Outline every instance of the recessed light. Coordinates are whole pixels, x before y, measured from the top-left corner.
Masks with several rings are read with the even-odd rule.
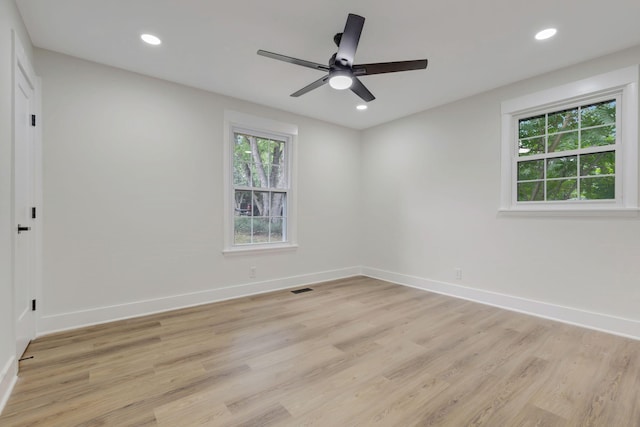
[[[554,28],[548,28],[538,32],[535,36],[536,41],[537,40],[543,40],[548,39],[554,36],[557,32],[558,31]]]
[[[142,34],[140,37],[143,41],[151,45],[160,45],[162,42],[158,37],[150,34]]]
[[[364,104],[361,104],[356,106],[356,108],[359,110],[365,110],[369,107],[368,106]]]

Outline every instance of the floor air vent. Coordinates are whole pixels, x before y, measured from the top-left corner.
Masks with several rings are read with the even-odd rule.
[[[303,289],[299,289],[291,291],[292,293],[296,294],[308,292],[313,291],[313,289],[311,288],[301,288]]]

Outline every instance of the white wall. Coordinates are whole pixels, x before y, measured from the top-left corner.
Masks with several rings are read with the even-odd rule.
[[[640,62],[640,46],[632,49],[498,89],[363,131],[362,169],[364,225],[361,248],[365,265],[379,270],[372,273],[407,281],[436,283],[444,291],[466,293],[442,282],[539,301],[544,303],[633,320],[630,325],[640,338],[640,277],[640,218],[574,218],[506,217],[498,215],[500,191],[501,101]],[[454,268],[463,268],[463,280],[455,280]]]
[[[13,377],[15,367],[12,363],[15,353],[15,339],[13,323],[13,298],[12,271],[13,267],[12,252],[14,233],[12,218],[12,161],[13,155],[12,140],[13,118],[12,108],[13,90],[13,76],[12,30],[16,31],[26,51],[28,57],[32,59],[32,52],[31,43],[13,0],[0,0],[0,411],[2,406],[6,388]]]
[[[43,50],[36,50],[36,69],[43,81],[44,215],[43,317],[38,331],[42,332],[215,299],[297,283],[283,279],[296,276],[299,281],[320,280],[354,273],[353,267],[359,265],[356,231],[360,150],[358,132],[326,123]],[[223,190],[222,186],[223,112],[227,109],[298,125],[298,239],[300,247],[295,251],[255,255],[223,255]],[[226,288],[258,281],[263,285],[230,289]],[[249,279],[250,266],[257,266],[257,279]]]

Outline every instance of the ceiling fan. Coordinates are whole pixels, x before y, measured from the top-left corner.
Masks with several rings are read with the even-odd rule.
[[[328,82],[332,88],[339,90],[350,89],[367,103],[376,98],[357,77],[368,75],[425,69],[428,63],[428,59],[366,64],[353,64],[356,51],[365,20],[362,16],[349,13],[344,31],[334,36],[334,41],[339,50],[331,56],[327,65],[312,62],[283,55],[262,50],[257,51],[258,55],[326,72],[328,74],[292,94],[291,97],[298,97],[324,85]]]

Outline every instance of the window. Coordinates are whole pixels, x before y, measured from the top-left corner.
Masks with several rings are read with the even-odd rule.
[[[227,169],[225,167],[225,180],[227,189],[225,199],[225,222],[227,230],[225,236],[225,252],[243,252],[270,249],[283,249],[295,247],[295,217],[293,184],[293,147],[297,130],[295,126],[285,124],[234,112],[226,112],[225,116]]]
[[[262,134],[256,132],[234,129],[233,135],[234,141],[233,166],[234,206],[234,245],[262,243],[281,243],[286,241],[286,233],[288,186],[287,152],[289,144],[286,138]]]
[[[637,156],[638,136],[637,132],[638,66],[620,70],[509,101],[503,102],[502,181],[502,211],[574,211],[632,211],[637,209]]]

